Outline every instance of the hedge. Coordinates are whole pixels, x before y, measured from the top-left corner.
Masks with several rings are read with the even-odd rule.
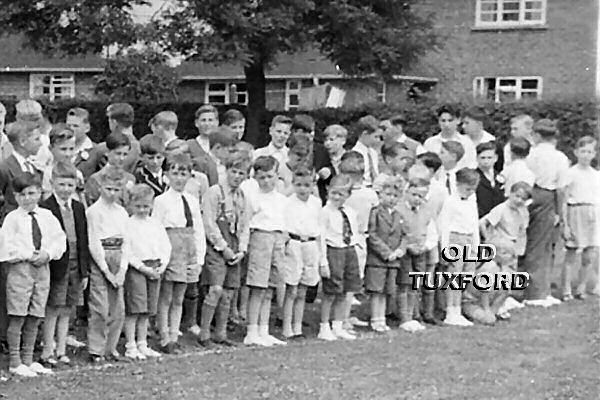
[[[583,135],[597,135],[597,104],[588,100],[576,101],[550,100],[518,103],[490,103],[482,105],[488,117],[485,123],[485,129],[494,134],[503,142],[509,134],[510,117],[526,112],[534,118],[549,118],[557,121],[560,130],[559,147],[571,157],[574,142]],[[402,112],[408,120],[404,131],[410,136],[421,141],[438,132],[437,120],[435,111],[439,104],[428,103],[424,104],[414,104],[404,107],[384,105],[377,103],[350,109],[321,109],[308,112],[316,119],[317,134],[330,124],[336,123],[351,127],[360,117],[369,114],[379,117]],[[183,138],[194,137],[196,131],[193,120],[194,112],[201,104],[197,103],[176,103],[154,104],[131,103],[136,113],[134,131],[139,138],[149,132],[147,121],[160,110],[171,110],[177,113],[180,119],[178,135]],[[51,122],[64,121],[68,109],[75,106],[83,107],[89,110],[92,129],[90,135],[93,140],[98,142],[102,140],[109,131],[105,115],[106,102],[69,100],[58,102],[42,102]],[[274,115],[280,113],[292,116],[295,112],[280,112],[268,111],[264,117],[262,135],[257,147],[266,145],[269,141],[267,124]],[[8,111],[8,122],[14,117],[14,100],[3,101]],[[231,106],[219,106],[219,110],[223,111]],[[454,104],[465,109],[469,104]],[[236,107],[244,113],[245,107]]]

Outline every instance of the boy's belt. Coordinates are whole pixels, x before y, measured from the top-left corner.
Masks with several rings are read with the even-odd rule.
[[[281,230],[267,230],[255,228],[251,228],[250,231],[252,232],[269,233],[283,233],[283,231]]]
[[[289,233],[289,235],[290,239],[302,242],[306,242],[315,241],[317,240],[317,237],[304,235],[298,235],[293,233]]]
[[[594,204],[592,203],[569,203],[566,205],[572,207],[585,206],[594,206]]]
[[[147,267],[149,267],[155,269],[159,267],[161,263],[160,260],[161,259],[150,259],[146,260],[143,260],[142,263]]]
[[[104,248],[109,248],[120,249],[123,243],[123,238],[117,237],[110,237],[112,238],[101,239],[101,243]]]

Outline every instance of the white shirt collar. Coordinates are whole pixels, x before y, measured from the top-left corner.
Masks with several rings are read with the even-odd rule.
[[[280,153],[284,154],[287,153],[287,148],[288,147],[284,146],[281,148],[277,148],[271,141],[268,146],[267,146],[269,150],[270,153]]]
[[[208,137],[203,135],[198,135],[196,138],[196,140],[200,146],[205,152],[209,153],[210,151],[210,146]]]
[[[15,158],[20,166],[22,170],[26,171],[30,171],[30,163],[27,159],[17,152],[16,151],[12,151],[14,152],[12,153]]]

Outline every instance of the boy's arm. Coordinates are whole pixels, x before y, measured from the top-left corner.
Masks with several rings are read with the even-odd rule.
[[[45,251],[48,255],[50,260],[56,260],[60,259],[66,250],[67,244],[67,240],[66,235],[61,226],[57,218],[48,211],[46,218],[47,218],[48,236],[47,240],[48,246],[41,249],[41,251]]]
[[[167,233],[164,227],[157,221],[155,221],[157,225],[156,233],[157,237],[156,243],[160,246],[159,254],[161,263],[158,269],[158,273],[160,274],[164,273],[170,260],[172,247]]]
[[[449,225],[451,214],[449,198],[447,198],[444,202],[438,217],[438,228],[440,235],[440,242],[442,249],[448,246],[449,238]]]
[[[377,209],[373,208],[370,213],[368,224],[368,249],[377,255],[384,260],[388,260],[391,256],[393,252],[392,250],[378,234]]]
[[[436,226],[435,221],[432,217],[427,225],[425,244],[426,245],[424,245],[427,250],[430,250],[437,247],[438,241],[438,231]]]
[[[120,268],[117,274],[121,279],[120,282],[124,281],[125,275],[129,266],[130,259],[131,255],[131,238],[128,232],[127,225],[128,227],[129,217],[126,211],[123,209],[123,213],[121,217],[121,225],[123,228],[122,236],[123,238],[122,251],[120,263]]]
[[[18,241],[19,222],[15,218],[14,214],[9,213],[6,217],[0,229],[2,230],[4,238],[4,247],[0,253],[2,257],[0,261],[10,262],[31,260],[33,257],[33,252],[26,250],[24,246]]]
[[[205,194],[203,201],[203,213],[204,227],[207,241],[213,246],[216,251],[221,252],[229,246],[222,235],[218,225],[217,220],[220,210],[220,203],[219,205],[220,196],[218,192],[211,189]]]
[[[85,185],[84,191],[87,205],[91,205],[93,204],[98,200],[100,196],[100,186],[98,182],[95,177],[90,177],[87,181]]]
[[[206,239],[202,217],[200,207],[198,202],[190,202],[191,210],[194,223],[194,235],[196,244],[197,260],[197,265],[203,265],[205,260],[206,248]]]
[[[327,213],[323,207],[320,212],[319,222],[320,228],[320,232],[321,232],[319,240],[320,250],[320,265],[324,265],[328,266],[327,253],[326,235],[328,227],[328,222]]]
[[[99,218],[95,213],[88,209],[87,215],[88,227],[88,245],[90,254],[93,260],[97,265],[101,272],[105,275],[109,272],[109,268],[106,262],[105,257],[105,253],[101,243],[101,239],[96,232],[95,228],[100,222]]]
[[[242,252],[247,253],[248,248],[250,231],[249,226],[249,208],[247,199],[244,194],[243,208],[240,219],[238,222],[238,227],[240,231],[239,234],[239,251]]]

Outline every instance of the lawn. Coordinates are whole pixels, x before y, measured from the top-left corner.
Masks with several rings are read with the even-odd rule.
[[[492,327],[477,326],[472,328],[438,327],[414,334],[409,334],[395,330],[385,335],[376,335],[364,330],[357,341],[324,343],[312,338],[290,344],[284,348],[259,349],[242,347],[231,350],[205,353],[192,351],[184,355],[165,357],[161,362],[128,363],[92,368],[83,364],[69,370],[62,370],[52,377],[29,380],[10,380],[0,384],[0,397],[11,399],[246,399],[594,399],[600,398],[600,346],[598,297],[593,297],[583,302],[577,301],[547,309],[528,309],[513,311],[513,320]]]

